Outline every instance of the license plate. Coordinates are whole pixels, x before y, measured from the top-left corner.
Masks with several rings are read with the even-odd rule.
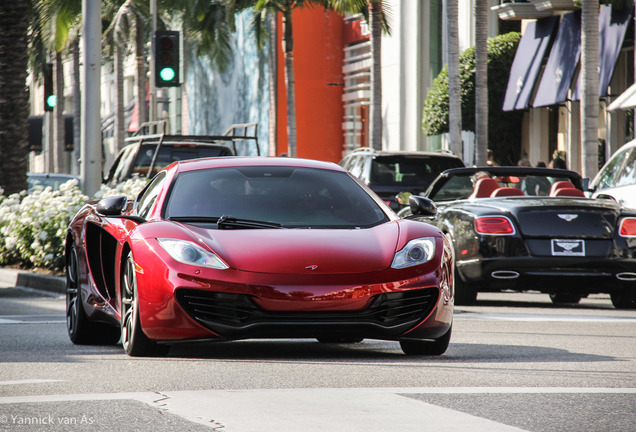
[[[585,244],[584,240],[560,239],[552,239],[552,256],[585,256]]]

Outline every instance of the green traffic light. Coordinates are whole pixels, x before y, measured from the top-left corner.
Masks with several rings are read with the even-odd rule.
[[[160,78],[164,81],[172,81],[175,77],[175,70],[170,67],[166,67],[161,70],[159,74]]]
[[[47,105],[52,108],[56,106],[56,95],[51,95],[47,97],[46,102]]]

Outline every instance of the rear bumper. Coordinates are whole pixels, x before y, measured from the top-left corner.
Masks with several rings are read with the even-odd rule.
[[[636,261],[631,259],[605,259],[593,258],[589,259],[552,257],[548,258],[522,257],[508,258],[494,258],[460,262],[456,263],[459,275],[465,282],[475,287],[480,291],[499,291],[508,289],[522,291],[531,290],[549,293],[562,292],[573,292],[585,294],[594,293],[609,293],[616,290],[625,289],[631,290],[636,288]]]

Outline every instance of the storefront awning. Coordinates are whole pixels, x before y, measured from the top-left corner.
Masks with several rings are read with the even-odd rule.
[[[553,36],[558,17],[552,16],[528,23],[518,46],[511,70],[502,109],[506,111],[518,110],[527,108],[547,49]]]
[[[615,10],[610,6],[605,5],[601,9],[599,15],[599,97],[607,96],[608,89],[623,43],[625,36],[632,14],[633,8]],[[581,79],[579,75],[576,89],[572,100],[580,100],[580,91]]]
[[[633,84],[612,102],[606,109],[606,111],[614,111],[619,110],[630,109],[636,107],[636,84]]]
[[[533,104],[534,107],[540,107],[552,105],[563,102],[567,99],[569,89],[580,57],[581,49],[581,43],[580,39],[581,29],[581,17],[580,10],[563,16],[560,26],[541,80]]]

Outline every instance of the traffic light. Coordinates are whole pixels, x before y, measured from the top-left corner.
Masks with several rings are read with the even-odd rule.
[[[53,111],[56,105],[56,96],[53,89],[53,64],[47,63],[45,67],[44,74],[44,109],[49,112]]]
[[[155,62],[154,74],[156,87],[173,87],[180,86],[179,77],[180,52],[179,35],[178,31],[159,30],[161,31],[155,31],[153,41],[154,62]]]

